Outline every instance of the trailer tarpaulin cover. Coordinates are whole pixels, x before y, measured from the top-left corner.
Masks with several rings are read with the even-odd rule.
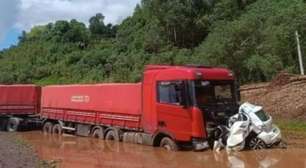
[[[50,86],[42,88],[42,116],[44,117],[68,121],[73,121],[81,123],[97,123],[123,126],[130,127],[139,127],[141,112],[141,84],[111,84],[74,85]]]
[[[34,114],[39,112],[40,92],[40,88],[39,86],[31,85],[0,85],[0,114],[16,115],[17,114]]]

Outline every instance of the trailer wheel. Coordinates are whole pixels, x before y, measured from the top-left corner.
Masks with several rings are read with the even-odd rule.
[[[45,122],[43,126],[43,133],[52,133],[52,129],[53,125],[51,122]]]
[[[18,127],[20,123],[20,119],[16,118],[9,118],[9,119],[6,126],[6,130],[9,132],[13,132],[17,131]]]
[[[52,133],[56,134],[60,134],[58,135],[62,134],[62,128],[60,124],[55,124],[52,129]]]
[[[169,151],[177,151],[178,149],[177,145],[172,139],[168,137],[164,137],[161,141],[160,146],[161,147]]]
[[[253,138],[250,140],[248,145],[250,149],[257,150],[266,148],[266,146],[265,142],[260,139],[256,137],[254,138]]]
[[[104,133],[103,128],[95,128],[92,133],[92,137],[100,139],[104,139]]]
[[[119,134],[118,136],[118,132],[117,134],[115,130],[110,130],[106,133],[105,140],[112,140],[119,141],[120,139]]]

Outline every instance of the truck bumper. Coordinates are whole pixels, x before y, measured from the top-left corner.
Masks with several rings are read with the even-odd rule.
[[[204,150],[209,148],[209,144],[207,140],[200,139],[194,138],[192,140],[192,144],[193,150],[198,151]]]

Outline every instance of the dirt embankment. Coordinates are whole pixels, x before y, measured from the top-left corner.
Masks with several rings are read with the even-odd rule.
[[[269,113],[273,118],[277,125],[281,128],[282,132],[283,139],[288,143],[288,147],[293,148],[306,148],[306,76],[294,75],[283,72],[277,75],[271,82],[265,83],[259,83],[255,84],[245,85],[241,87],[241,94],[242,102],[247,101],[251,103],[263,106],[265,111]]]
[[[262,105],[266,111],[270,113],[275,119],[284,119],[293,120],[291,119],[297,120],[295,119],[306,121],[306,76],[294,75],[283,72],[276,76],[272,81],[268,83],[264,83],[245,85],[241,87],[241,96],[243,102],[247,101],[258,105]]]
[[[31,148],[27,145],[20,139],[19,139],[13,134],[6,133],[4,132],[0,132],[0,168],[32,168],[39,167],[39,161],[38,157],[34,154]]]

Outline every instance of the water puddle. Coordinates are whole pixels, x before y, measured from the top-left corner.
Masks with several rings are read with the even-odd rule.
[[[224,150],[219,153],[211,151],[199,152],[186,151],[178,152],[168,152],[162,149],[147,146],[99,140],[86,137],[79,137],[68,135],[59,136],[49,135],[45,135],[39,131],[35,131],[31,132],[19,133],[26,141],[32,144],[41,159],[57,161],[60,168],[95,168],[99,167],[114,168],[194,168],[213,168],[232,167],[239,168],[258,167],[262,168],[275,167],[279,168],[283,167],[306,168],[306,149],[275,149],[256,151],[247,151],[231,154],[227,154]]]

